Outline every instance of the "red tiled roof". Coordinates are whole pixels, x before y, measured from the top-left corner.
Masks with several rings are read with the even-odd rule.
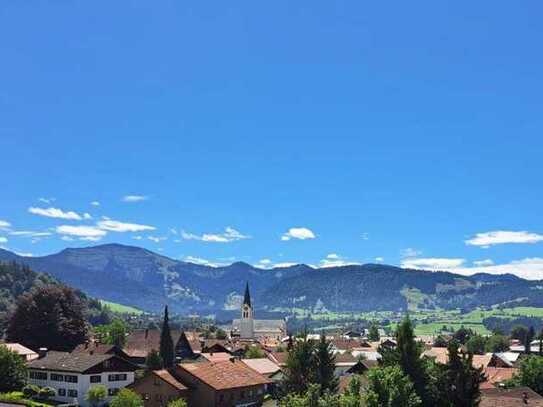
[[[159,377],[167,383],[169,384],[178,390],[188,390],[188,388],[174,377],[168,370],[164,369],[160,370],[152,371],[153,374]]]
[[[522,406],[539,407],[543,407],[543,397],[539,395],[527,387],[520,387],[507,390],[497,389],[481,389],[481,402],[478,407],[518,407]],[[526,396],[526,404],[523,399]]]
[[[229,361],[232,356],[231,354],[224,352],[218,352],[214,353],[203,353],[200,355],[208,360],[208,361],[212,362]]]
[[[481,388],[494,388],[496,384],[498,384],[510,379],[516,374],[518,373],[519,369],[515,368],[504,368],[490,367],[486,367],[484,373],[486,378],[485,382],[481,384]]]
[[[244,359],[241,361],[254,370],[261,374],[265,375],[269,375],[275,373],[280,370],[280,367],[269,359],[267,358],[257,358],[253,359]]]
[[[159,350],[160,346],[160,338],[161,332],[157,329],[150,329],[148,330],[137,330],[132,332],[127,336],[125,345],[123,349],[130,357],[146,357],[151,350]],[[181,331],[173,330],[171,333],[174,346],[177,344],[181,335]]]
[[[278,364],[280,366],[284,366],[286,363],[288,356],[288,352],[272,352],[268,354],[268,358],[273,362]]]
[[[264,376],[258,373],[240,361],[221,361],[223,362],[203,363],[189,363],[177,365],[182,369],[194,377],[210,386],[216,390],[220,390],[260,385],[270,384],[272,382]]]

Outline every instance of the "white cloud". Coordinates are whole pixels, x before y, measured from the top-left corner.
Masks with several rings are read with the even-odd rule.
[[[286,268],[298,265],[301,263],[293,262],[284,262],[280,263],[277,263],[273,265],[273,268]]]
[[[73,211],[64,212],[60,209],[51,207],[47,208],[29,207],[28,212],[36,215],[48,217],[52,218],[56,218],[68,220],[80,220],[83,218],[79,214]]]
[[[401,257],[404,258],[411,258],[420,256],[422,253],[422,251],[412,248],[406,248],[401,251]]]
[[[29,231],[24,230],[20,231],[10,231],[9,234],[15,236],[26,237],[30,237],[34,238],[39,237],[45,237],[50,236],[53,234],[51,232],[47,232]]]
[[[148,236],[147,239],[152,241],[156,243],[160,243],[162,241],[167,240],[167,237]]]
[[[495,245],[502,244],[512,244],[514,243],[519,244],[523,243],[525,244],[529,243],[531,244],[543,241],[543,235],[524,231],[489,231],[491,232],[478,233],[472,238],[465,241],[466,245],[479,246],[485,248]]]
[[[369,240],[369,235],[366,231],[365,233],[363,233],[361,237],[362,237],[363,240]]]
[[[0,236],[0,243],[7,243],[8,241],[8,239],[6,237]]]
[[[244,235],[235,229],[231,227],[226,227],[223,233],[214,234],[210,233],[206,233],[202,235],[198,235],[191,233],[181,231],[181,237],[186,240],[197,240],[206,242],[225,243],[247,239],[248,239],[252,236]]]
[[[106,219],[101,221],[97,222],[97,226],[99,229],[114,232],[134,232],[149,231],[157,229],[153,226],[130,223],[126,223],[110,219]]]
[[[143,195],[127,195],[122,198],[122,201],[127,202],[139,202],[144,201],[148,199],[148,197]]]
[[[83,219],[87,220],[91,220],[92,218],[92,216],[88,213],[84,213],[83,215]]]
[[[267,258],[265,258],[260,260],[253,266],[260,268],[265,269],[267,269],[273,267],[273,261]]]
[[[65,235],[66,236],[63,236],[62,235],[61,240],[70,242],[75,240],[75,239],[69,236]]]
[[[46,204],[50,204],[56,200],[55,198],[47,198],[42,197],[38,198],[38,201]]]
[[[5,229],[7,229],[11,227],[11,224],[8,222],[4,220],[0,220],[0,230]]]
[[[404,268],[416,269],[433,270],[446,270],[455,269],[461,266],[465,263],[465,259],[459,258],[407,258],[402,261],[401,266]]]
[[[183,261],[195,264],[209,266],[214,267],[218,267],[219,265],[213,262],[206,259],[201,258],[193,256],[184,256]]]
[[[136,236],[132,236],[132,239],[137,240],[142,240],[143,238],[143,236],[138,235]]]
[[[374,261],[379,262],[384,262],[385,259],[382,257],[375,257]]]
[[[485,259],[483,260],[473,261],[473,264],[478,267],[482,267],[494,265],[494,261],[490,259]]]
[[[81,225],[77,226],[67,225],[56,226],[56,232],[61,235],[66,235],[73,236],[77,237],[81,239],[86,239],[91,238],[98,239],[106,236],[107,232],[103,230],[93,226],[85,226]]]
[[[335,267],[339,267],[351,265],[356,265],[360,264],[360,263],[349,261],[346,259],[334,253],[327,255],[325,259],[322,259],[319,263],[319,267],[324,268]]]
[[[512,274],[524,279],[533,280],[543,280],[543,258],[539,258],[528,258],[512,261],[508,263],[481,267],[475,267],[457,268],[449,270],[451,272],[463,275],[471,275],[479,273],[484,273],[497,275],[504,274]]]
[[[91,204],[90,205],[97,207],[101,205],[102,204],[98,201],[93,201],[89,203]]]
[[[313,239],[316,237],[314,233],[309,229],[304,227],[301,227],[297,228],[290,228],[286,233],[281,236],[281,240],[286,241],[293,239],[305,240],[308,239]]]

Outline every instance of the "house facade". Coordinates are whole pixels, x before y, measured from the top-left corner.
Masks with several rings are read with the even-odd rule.
[[[54,400],[63,403],[80,405],[86,407],[90,404],[84,399],[90,388],[97,385],[103,385],[107,390],[107,397],[103,404],[109,403],[119,390],[134,382],[134,373],[137,367],[115,355],[108,354],[71,353],[50,351],[42,357],[33,361],[28,364],[28,383],[43,387],[51,387],[55,392]]]
[[[147,372],[143,377],[137,380],[127,388],[132,390],[141,396],[144,403],[144,407],[166,407],[170,401],[181,399],[188,401],[190,393],[188,388],[182,383],[178,379],[173,371],[164,369],[160,370]]]

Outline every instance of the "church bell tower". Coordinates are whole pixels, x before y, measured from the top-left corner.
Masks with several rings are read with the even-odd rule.
[[[241,309],[240,332],[240,339],[254,339],[254,330],[253,309],[251,301],[248,282],[247,282],[245,291],[244,300]]]

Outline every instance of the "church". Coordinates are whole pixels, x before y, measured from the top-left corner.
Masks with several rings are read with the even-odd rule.
[[[287,328],[285,320],[262,320],[254,319],[254,313],[249,290],[249,285],[247,282],[245,290],[244,299],[241,308],[241,319],[234,319],[232,325],[232,336],[236,336],[244,340],[250,340],[273,339],[280,340],[287,335]]]

